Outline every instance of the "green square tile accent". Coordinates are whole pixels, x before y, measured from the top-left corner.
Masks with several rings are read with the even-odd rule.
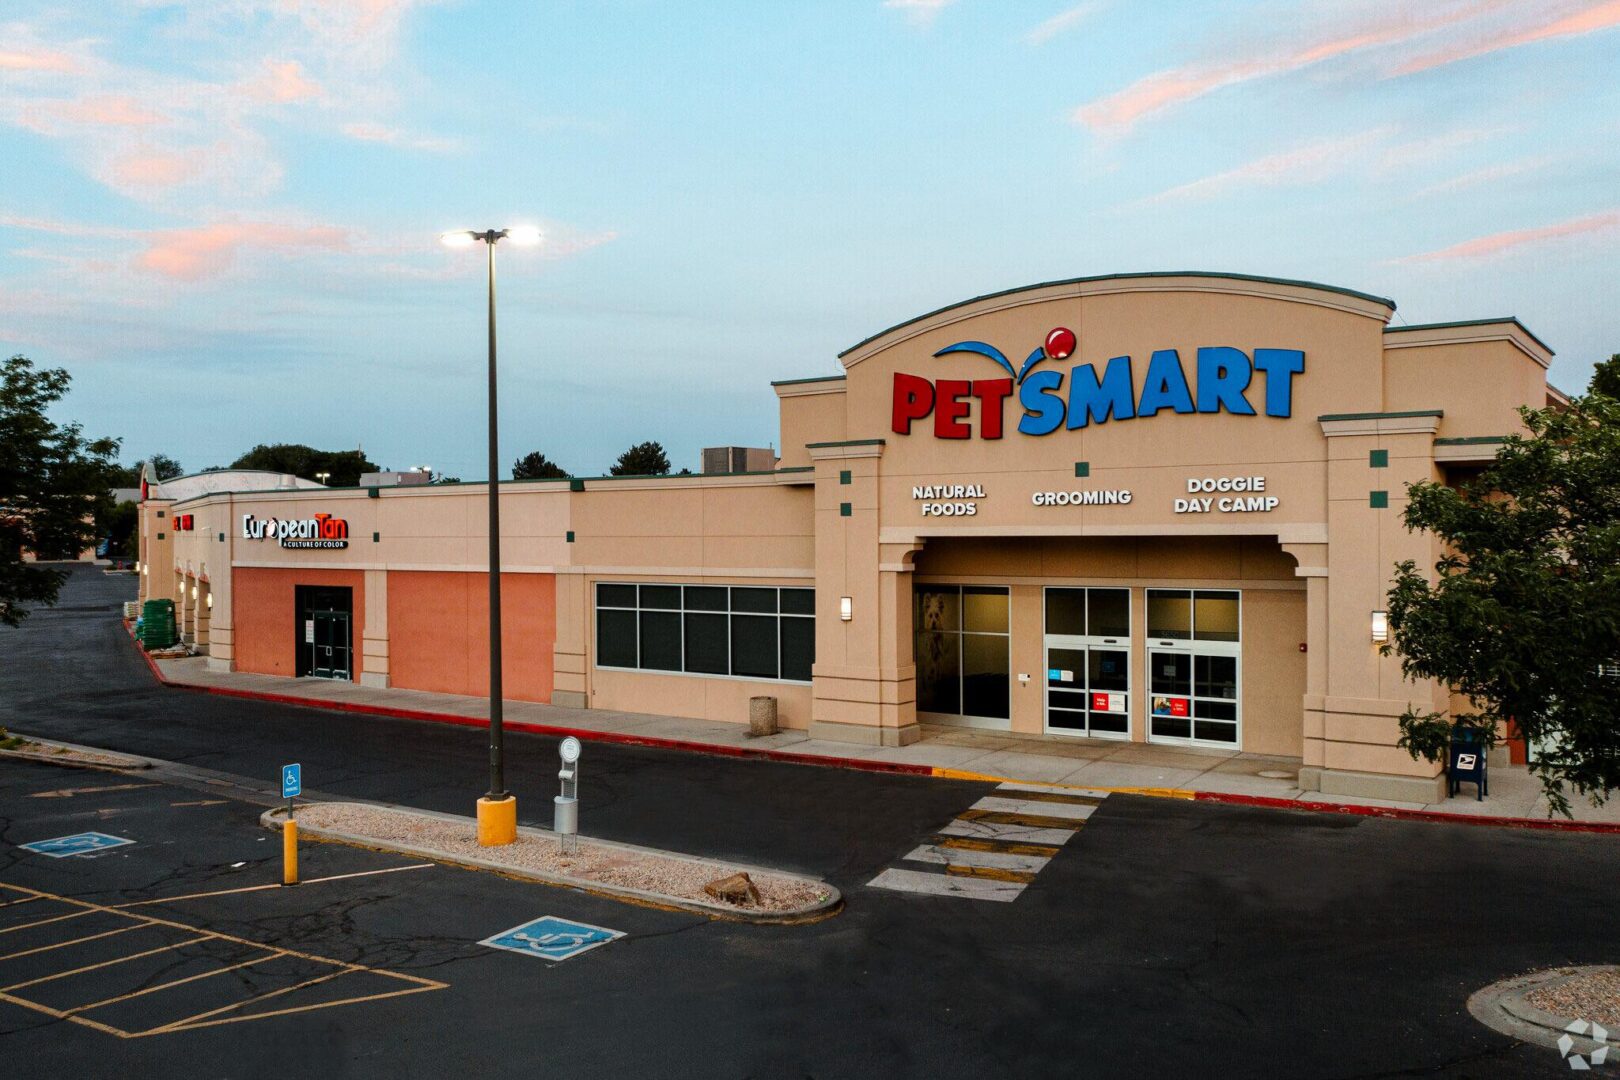
[[[844,517],[848,517],[852,516],[852,503],[845,502],[840,504],[840,516]]]
[[[218,542],[225,542],[225,534],[222,532],[218,534]]]
[[[575,532],[571,530],[566,532],[566,543],[575,543]]]
[[[380,542],[380,532],[374,531],[372,539],[374,543]]]
[[[583,492],[585,489],[584,479],[570,478],[569,483],[569,490],[572,492]]]
[[[1373,468],[1386,468],[1389,464],[1389,451],[1386,449],[1375,449],[1369,451],[1369,466]]]
[[[1380,490],[1370,491],[1370,497],[1369,504],[1371,508],[1378,509],[1388,508],[1389,502],[1389,496],[1388,491]]]
[[[1089,462],[1080,461],[1075,463],[1074,470],[1075,477],[1080,478],[1089,477]]]
[[[156,534],[156,539],[160,540],[164,539],[165,534],[161,532]]]
[[[839,475],[839,483],[842,485],[850,485],[852,482],[852,473],[848,470],[842,470]]]
[[[161,519],[165,517],[165,511],[159,509],[156,513],[156,517]]]

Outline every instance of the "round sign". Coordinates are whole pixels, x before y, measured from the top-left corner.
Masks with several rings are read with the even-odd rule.
[[[1044,347],[1047,356],[1053,359],[1060,360],[1065,359],[1073,353],[1077,345],[1076,335],[1069,329],[1065,327],[1056,327],[1047,336]]]
[[[569,736],[562,741],[559,747],[559,753],[563,762],[567,764],[573,764],[579,759],[581,748],[579,740],[575,737]]]

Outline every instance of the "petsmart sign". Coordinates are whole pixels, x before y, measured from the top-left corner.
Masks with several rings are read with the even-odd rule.
[[[1304,351],[1295,349],[1255,348],[1252,353],[1230,346],[1198,347],[1190,374],[1177,349],[1153,350],[1138,394],[1131,355],[1109,358],[1100,375],[1093,363],[1077,364],[1066,371],[1038,367],[1043,360],[1063,361],[1075,353],[1078,338],[1069,328],[1057,327],[1016,369],[1003,353],[991,344],[972,340],[950,344],[933,355],[971,354],[981,356],[1002,368],[1008,376],[989,379],[929,379],[897,371],[893,377],[892,427],[895,434],[910,435],[913,423],[931,417],[934,437],[944,439],[968,439],[976,435],[970,413],[978,413],[978,438],[1002,439],[1006,424],[1006,401],[1012,397],[1023,410],[1015,429],[1024,435],[1043,436],[1062,428],[1072,430],[1106,422],[1151,417],[1165,410],[1180,413],[1228,413],[1241,416],[1257,416],[1256,403],[1271,417],[1291,417],[1293,378],[1305,371]]]

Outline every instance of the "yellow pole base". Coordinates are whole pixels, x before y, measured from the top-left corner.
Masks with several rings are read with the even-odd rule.
[[[479,799],[477,805],[477,823],[478,841],[481,846],[499,846],[513,843],[516,838],[516,798],[509,795],[504,799],[494,800],[484,797]]]
[[[284,863],[282,884],[288,886],[298,884],[298,854],[297,847],[298,827],[296,821],[289,818],[283,825],[283,851]]]

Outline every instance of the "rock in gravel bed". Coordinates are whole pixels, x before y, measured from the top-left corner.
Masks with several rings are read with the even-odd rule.
[[[1596,1022],[1614,1031],[1620,1031],[1620,969],[1609,969],[1582,973],[1535,988],[1525,994],[1525,1001],[1534,1007],[1559,1016]]]
[[[520,830],[515,843],[494,848],[478,845],[474,820],[425,815],[397,809],[354,803],[315,803],[298,808],[296,816],[301,826],[326,829],[384,843],[395,843],[441,852],[448,858],[470,857],[574,879],[585,885],[594,883],[642,890],[713,905],[715,901],[705,892],[705,884],[737,874],[738,868],[710,861],[674,857],[644,850],[601,844],[580,837],[577,853],[560,853],[554,836]],[[737,909],[764,913],[801,911],[818,904],[830,894],[829,888],[811,880],[751,870],[750,877],[758,896],[736,905]]]

